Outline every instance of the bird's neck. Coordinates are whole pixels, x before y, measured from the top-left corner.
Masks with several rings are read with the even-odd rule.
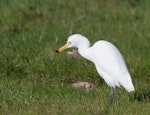
[[[91,61],[90,48],[91,50],[90,45],[90,43],[88,39],[85,37],[83,37],[78,44],[78,46],[77,46],[79,54],[84,58],[90,61]]]
[[[78,51],[81,56],[86,59],[90,61],[92,61],[92,58],[90,54],[90,47],[86,47],[88,48],[78,48]]]

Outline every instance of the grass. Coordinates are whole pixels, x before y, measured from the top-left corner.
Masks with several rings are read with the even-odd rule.
[[[110,0],[103,0],[99,1],[95,0],[89,1],[84,0],[80,1],[56,0],[55,1],[49,0],[28,0],[24,1],[18,0],[10,1],[12,0],[0,0],[0,7],[1,14],[0,19],[0,85],[0,113],[5,115],[10,114],[34,114],[71,115],[85,115],[98,114],[103,115],[107,114],[114,115],[126,114],[135,115],[148,115],[150,110],[150,80],[149,76],[150,64],[150,38],[150,25],[149,21],[150,19],[150,2],[147,0],[128,0],[124,1]],[[92,44],[98,40],[103,39],[110,41],[118,47],[122,53],[130,70],[135,86],[136,91],[131,94],[127,93],[123,88],[119,89],[120,105],[118,108],[114,103],[111,107],[108,103],[110,89],[98,75],[93,64],[85,60],[77,60],[66,57],[66,51],[60,54],[55,54],[56,49],[66,43],[67,37],[74,33],[79,33],[88,37]],[[77,90],[68,86],[67,84],[79,81],[88,81],[99,85],[96,89],[88,92],[81,89]]]

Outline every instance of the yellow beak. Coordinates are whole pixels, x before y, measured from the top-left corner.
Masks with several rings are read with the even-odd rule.
[[[69,44],[68,42],[67,44],[66,44],[58,49],[58,50],[55,51],[58,53],[59,53],[68,48]]]

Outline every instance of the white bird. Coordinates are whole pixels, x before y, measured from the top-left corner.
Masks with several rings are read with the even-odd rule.
[[[123,57],[117,48],[111,43],[107,41],[103,40],[97,41],[94,45],[90,47],[90,43],[88,39],[86,37],[79,34],[75,34],[68,37],[67,43],[56,51],[58,53],[68,48],[74,47],[78,48],[78,51],[81,56],[86,59],[94,63],[97,71],[107,84],[107,85],[111,87],[112,90],[110,96],[110,104],[112,104],[114,93],[116,93],[116,101],[118,105],[118,93],[116,89],[116,86],[120,87],[121,86],[125,88],[128,92],[130,92],[134,91],[134,88],[131,77]]]

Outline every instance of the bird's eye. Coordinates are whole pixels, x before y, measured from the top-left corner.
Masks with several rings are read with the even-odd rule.
[[[68,45],[71,45],[71,42],[68,42]]]

